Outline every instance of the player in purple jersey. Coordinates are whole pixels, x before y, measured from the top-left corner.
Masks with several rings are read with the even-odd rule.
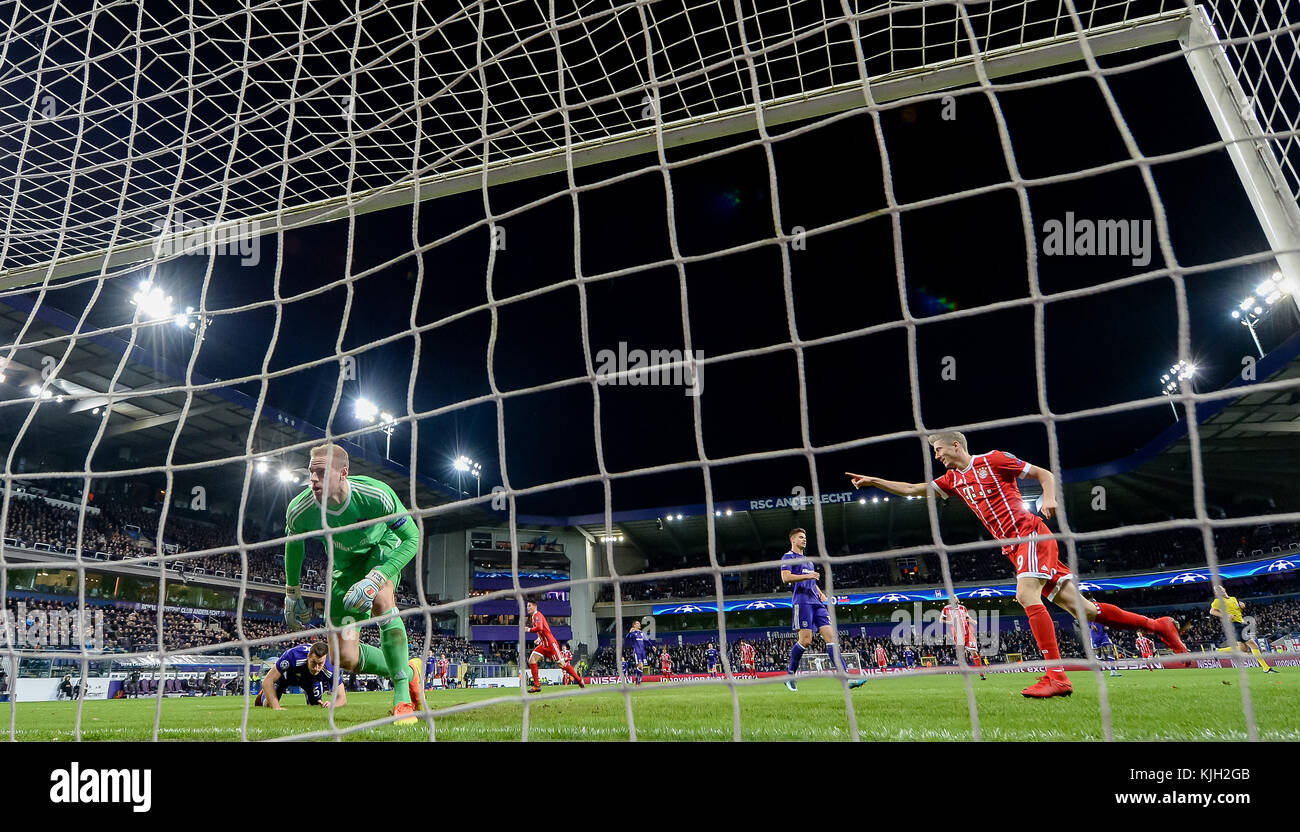
[[[261,690],[255,700],[254,705],[268,707],[274,710],[282,710],[280,699],[290,686],[296,686],[302,689],[310,706],[330,707],[329,692],[333,687],[336,676],[334,668],[328,657],[328,644],[323,640],[309,645],[298,645],[284,652],[264,677]],[[334,707],[343,707],[346,703],[346,692],[341,683],[334,694]]]
[[[631,681],[630,676],[635,667],[635,685],[641,685],[646,659],[645,649],[648,638],[642,630],[642,622],[638,619],[632,622],[631,628],[625,637],[625,643],[631,654],[631,665],[625,658],[624,665],[624,675]]]
[[[719,654],[713,643],[709,642],[706,652],[706,657],[709,677],[721,676],[722,674],[718,666],[719,658]]]
[[[789,691],[797,691],[794,678],[805,650],[811,645],[812,629],[816,628],[826,644],[828,657],[847,674],[847,667],[836,650],[835,632],[831,625],[826,603],[827,599],[817,583],[820,577],[804,554],[807,543],[806,530],[797,527],[789,532],[791,550],[782,556],[781,575],[783,583],[792,584],[793,629],[798,631],[797,642],[792,648],[788,669],[789,679],[784,683]],[[866,683],[864,679],[849,683],[851,688],[856,688]]]
[[[1089,625],[1093,649],[1098,655],[1111,662],[1110,676],[1115,677],[1121,676],[1114,665],[1118,658],[1118,652],[1116,647],[1111,641],[1104,626],[1099,621],[1091,621]]]

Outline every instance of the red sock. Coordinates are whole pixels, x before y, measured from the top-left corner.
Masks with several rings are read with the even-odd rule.
[[[570,664],[566,664],[563,668],[567,675],[572,677],[574,680],[578,680],[579,677],[575,669]],[[566,682],[567,685],[567,679]]]
[[[540,687],[538,664],[534,663],[530,665],[532,675],[534,687]]]
[[[1108,626],[1114,626],[1123,629],[1133,630],[1142,629],[1152,631],[1158,630],[1155,620],[1122,609],[1113,605],[1104,603],[1097,603],[1099,613],[1096,620]]]
[[[1060,659],[1059,647],[1053,620],[1042,603],[1026,608],[1032,633],[1045,660],[1050,661]],[[1049,676],[1065,678],[1064,669],[1059,665],[1055,667],[1050,667],[1045,671]]]

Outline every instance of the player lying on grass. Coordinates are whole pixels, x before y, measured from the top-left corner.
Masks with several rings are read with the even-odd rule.
[[[1189,652],[1180,639],[1176,622],[1170,616],[1153,620],[1104,603],[1095,604],[1083,598],[1066,566],[1059,561],[1057,540],[1039,536],[1052,534],[1041,518],[1026,509],[1015,480],[1027,476],[1038,480],[1043,490],[1042,511],[1045,518],[1053,517],[1057,507],[1055,484],[1051,472],[1000,451],[971,455],[964,435],[956,431],[940,433],[930,438],[936,460],[948,470],[932,483],[906,483],[849,473],[854,488],[875,487],[900,496],[929,496],[936,490],[944,499],[955,494],[965,502],[995,538],[1029,538],[1025,541],[1002,546],[1016,572],[1016,600],[1024,607],[1034,637],[1045,660],[1052,662],[1061,659],[1054,624],[1042,598],[1055,602],[1085,623],[1098,619],[1103,625],[1129,630],[1145,629],[1156,633],[1176,653]],[[1034,685],[1022,691],[1026,697],[1070,696],[1072,688],[1062,665],[1049,665],[1046,674]]]
[[[798,670],[803,653],[811,644],[813,627],[817,628],[826,645],[828,658],[847,674],[847,667],[836,649],[835,632],[831,625],[826,603],[826,596],[817,583],[820,577],[804,554],[807,543],[806,530],[797,527],[789,532],[790,551],[783,555],[781,576],[784,583],[792,584],[793,629],[798,632],[796,644],[792,648],[788,668],[789,679],[785,683],[788,690],[797,691],[794,676]],[[850,688],[857,688],[866,683],[864,678],[850,683]]]
[[[282,710],[281,699],[290,686],[302,688],[309,706],[330,707],[330,692],[333,688],[336,675],[334,667],[328,657],[328,644],[324,641],[318,641],[308,645],[298,645],[284,652],[263,678],[261,689],[254,701],[254,705],[268,707],[273,710]],[[346,705],[346,692],[344,686],[340,683],[334,693],[333,706],[337,708]]]
[[[1227,595],[1226,590],[1222,585],[1215,585],[1215,598],[1211,605],[1210,614],[1227,625],[1229,635],[1221,649],[1227,650],[1237,646],[1244,651],[1249,650],[1265,673],[1277,673],[1275,669],[1269,666],[1262,657],[1259,645],[1252,634],[1245,633],[1243,611],[1245,604],[1239,602],[1235,597]]]
[[[330,625],[343,629],[330,635],[331,654],[337,666],[348,672],[377,674],[393,682],[394,703],[390,714],[401,717],[397,724],[415,724],[414,711],[420,696],[422,673],[420,659],[410,659],[407,632],[402,618],[394,617],[379,625],[381,648],[361,643],[356,623],[395,610],[395,583],[419,547],[418,531],[391,487],[370,477],[348,475],[348,454],[340,445],[330,444],[312,448],[309,463],[310,486],[293,499],[286,510],[286,535],[325,530],[396,514],[395,518],[328,535],[333,547],[333,571],[328,588]],[[290,627],[308,627],[312,616],[301,594],[300,580],[305,549],[303,539],[285,544],[286,595],[285,618]]]
[[[527,692],[536,693],[541,691],[538,664],[543,657],[562,664],[564,672],[575,680],[580,688],[585,687],[582,679],[570,663],[564,661],[560,651],[559,642],[553,634],[545,617],[539,610],[537,600],[529,599],[526,603],[529,627],[528,632],[537,634],[537,640],[529,657],[529,662],[533,683]]]

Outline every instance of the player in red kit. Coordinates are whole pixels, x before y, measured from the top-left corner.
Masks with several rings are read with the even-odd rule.
[[[573,654],[566,644],[561,648],[561,660],[564,665],[568,666],[572,665]],[[563,683],[566,685],[570,683],[567,673]]]
[[[541,691],[538,664],[543,657],[559,663],[563,663],[563,669],[567,675],[573,678],[581,689],[585,687],[581,678],[571,664],[564,660],[560,652],[559,643],[553,634],[544,615],[539,612],[537,601],[530,599],[526,605],[528,615],[529,633],[537,634],[537,640],[530,655],[529,660],[533,683],[527,692],[536,693]]]
[[[665,681],[671,681],[671,674],[672,660],[665,646],[660,656],[661,668],[661,673]]]
[[[1135,645],[1143,659],[1152,659],[1154,656],[1154,642],[1150,639],[1146,637],[1145,633],[1139,631],[1135,641]],[[1154,667],[1149,665],[1148,670],[1154,671]]]
[[[875,649],[875,656],[878,667],[881,671],[885,670],[888,662],[888,656],[886,651],[883,646],[877,645]]]
[[[1176,653],[1188,652],[1179,637],[1176,621],[1168,616],[1155,620],[1106,604],[1089,602],[1080,595],[1073,576],[1059,559],[1056,539],[1039,539],[1051,533],[1043,520],[1026,508],[1015,480],[1023,476],[1037,479],[1043,487],[1042,514],[1050,519],[1058,508],[1052,473],[999,450],[972,456],[963,434],[953,431],[938,434],[929,438],[936,460],[948,470],[932,483],[906,483],[849,473],[854,488],[875,487],[900,496],[929,496],[936,491],[946,500],[949,495],[961,497],[995,538],[1029,538],[1002,546],[1016,571],[1016,596],[1028,615],[1030,628],[1045,660],[1058,663],[1060,655],[1054,624],[1043,602],[1044,596],[1078,617],[1081,611],[1088,621],[1097,620],[1107,626],[1130,630],[1145,629],[1155,632]],[[1037,683],[1021,692],[1027,697],[1069,696],[1073,690],[1062,665],[1049,666]]]
[[[740,666],[742,670],[752,673],[756,673],[755,648],[746,641],[742,640],[739,647],[740,659]]]
[[[943,621],[949,625],[955,649],[964,649],[971,664],[978,668],[982,668],[978,647],[976,643],[974,622],[965,606],[959,603],[944,605],[941,616]],[[981,671],[980,676],[981,680],[986,680],[985,674]]]

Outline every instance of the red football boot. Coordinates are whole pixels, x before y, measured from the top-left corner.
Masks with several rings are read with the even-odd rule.
[[[1057,696],[1070,696],[1074,690],[1068,681],[1054,679],[1048,675],[1044,675],[1035,684],[1021,691],[1022,695],[1028,698],[1049,698]]]

